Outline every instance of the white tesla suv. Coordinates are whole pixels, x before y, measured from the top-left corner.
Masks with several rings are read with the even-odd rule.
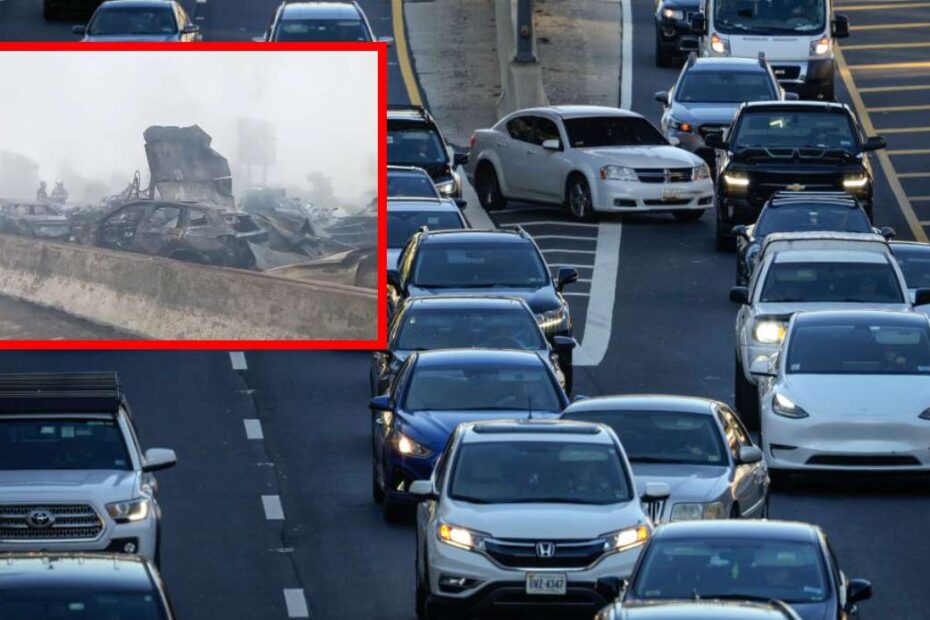
[[[696,220],[714,203],[714,188],[707,165],[700,157],[672,144],[645,118],[631,111],[600,106],[554,106],[520,110],[505,117],[492,127],[476,131],[471,140],[466,175],[474,186],[482,206],[489,210],[502,209],[510,199],[566,205],[577,219],[589,219],[597,212],[669,212],[683,220]]]
[[[615,433],[605,425],[577,422],[531,420],[480,422],[460,425],[435,468],[432,479],[412,482],[410,492],[423,498],[417,510],[416,606],[419,617],[433,619],[447,616],[520,609],[590,607],[591,614],[617,596],[620,580],[629,576],[644,542],[651,536],[653,524],[643,510],[628,460]],[[642,501],[663,501],[670,495],[667,483],[647,483]]]
[[[930,468],[930,347],[930,320],[924,313],[877,311],[822,311],[796,314],[790,321],[783,347],[767,362],[760,360],[753,365],[753,372],[760,375],[761,442],[772,476],[791,470],[925,470]]]

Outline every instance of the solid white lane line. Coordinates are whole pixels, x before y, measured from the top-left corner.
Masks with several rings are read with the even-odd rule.
[[[309,612],[303,588],[285,588],[283,591],[289,619],[290,618],[309,618]]]
[[[591,250],[585,250],[563,249],[559,249],[553,248],[551,249],[543,249],[539,250],[544,254],[553,253],[570,253],[591,255],[595,255],[597,251]]]
[[[261,498],[265,514],[267,520],[284,520],[284,513],[280,498],[278,495],[262,495]]]
[[[581,264],[577,264],[562,262],[558,262],[551,265],[550,264],[550,268],[555,271],[559,268],[564,267],[569,267],[579,269],[593,269],[595,265],[587,264],[589,265]]]
[[[586,316],[583,340],[581,344],[576,350],[573,357],[574,366],[596,366],[602,361],[608,349],[611,331],[617,280],[621,235],[622,227],[620,223],[601,223],[599,227],[594,272],[593,270],[590,298]]]
[[[568,240],[576,240],[593,242],[597,242],[597,237],[574,236],[562,235],[530,235],[535,239],[545,239]]]
[[[251,440],[263,440],[263,431],[260,420],[256,419],[244,419],[243,421],[247,438]]]
[[[566,292],[561,295],[568,297],[583,297],[587,298],[590,297],[590,293],[570,292]]]
[[[229,352],[229,355],[232,367],[235,370],[246,370],[248,368],[244,352],[238,351],[233,352]]]

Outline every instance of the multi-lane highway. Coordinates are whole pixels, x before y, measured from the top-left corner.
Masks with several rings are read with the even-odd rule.
[[[370,498],[367,354],[335,352],[32,352],[0,354],[0,371],[116,369],[122,374],[145,445],[175,448],[180,466],[160,475],[164,525],[163,570],[181,618],[364,618],[409,619],[413,617],[413,527],[386,524]],[[597,287],[609,287],[609,328],[594,335],[606,339],[601,362],[575,371],[576,392],[583,394],[650,391],[703,395],[733,402],[733,307],[726,299],[734,274],[733,257],[713,251],[713,217],[688,225],[663,216],[604,221],[616,234],[567,223],[562,213],[518,204],[494,217],[498,224],[521,222],[535,235],[552,264],[576,264],[582,278],[569,297],[586,349],[596,348],[584,319]],[[902,237],[920,236],[920,220],[930,220],[930,178],[923,172],[929,149],[919,153],[930,126],[930,70],[925,46],[893,47],[891,42],[925,39],[930,1],[889,12],[886,0],[840,0],[855,25],[844,52],[849,87],[840,96],[866,109],[874,127],[893,128],[887,162],[882,162],[875,211],[878,223],[894,225]],[[862,606],[867,618],[926,618],[930,595],[923,582],[930,544],[925,528],[930,501],[926,480],[865,480],[853,477],[807,484],[772,497],[771,516],[812,521],[825,528],[847,573],[872,579],[876,597]],[[626,22],[625,36],[632,36],[633,55],[624,68],[632,72],[631,107],[657,121],[660,112],[652,94],[669,86],[678,71],[653,66],[652,2],[637,2]],[[186,3],[211,40],[258,36],[272,14],[275,0],[208,2]],[[6,0],[0,4],[0,39],[71,39],[68,24],[45,24],[38,0]],[[399,1],[369,0],[362,3],[377,34],[404,35],[392,20]],[[411,95],[394,51],[389,69],[391,102],[404,103]],[[603,242],[620,244],[616,271],[594,272],[596,251]],[[913,22],[914,29],[856,29],[857,25]],[[862,65],[893,63],[887,70],[865,69]]]

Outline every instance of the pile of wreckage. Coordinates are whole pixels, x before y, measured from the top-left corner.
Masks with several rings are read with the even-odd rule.
[[[196,263],[260,271],[284,277],[376,287],[376,271],[377,212],[374,200],[361,215],[349,215],[338,209],[313,207],[287,195],[285,190],[258,186],[243,192],[237,206],[232,189],[232,176],[228,160],[211,147],[212,138],[197,125],[185,127],[151,126],[143,134],[151,182],[143,189],[139,171],[123,191],[92,205],[68,205],[52,199],[21,201],[0,199],[0,232],[173,258]]]

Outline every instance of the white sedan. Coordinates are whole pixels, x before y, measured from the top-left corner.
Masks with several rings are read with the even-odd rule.
[[[521,110],[504,117],[492,128],[479,130],[472,136],[466,173],[484,207],[489,210],[502,209],[508,200],[521,200],[566,205],[577,219],[589,219],[597,212],[670,212],[680,219],[695,220],[714,204],[714,190],[708,167],[701,158],[672,144],[641,115],[616,108],[592,106],[554,106]]]
[[[868,311],[821,311],[796,314],[791,320],[783,346],[767,364],[763,358],[754,362],[752,372],[763,375],[760,383],[761,435],[763,450],[773,477],[789,470],[930,470],[930,359],[930,319],[921,313],[872,310]]]

